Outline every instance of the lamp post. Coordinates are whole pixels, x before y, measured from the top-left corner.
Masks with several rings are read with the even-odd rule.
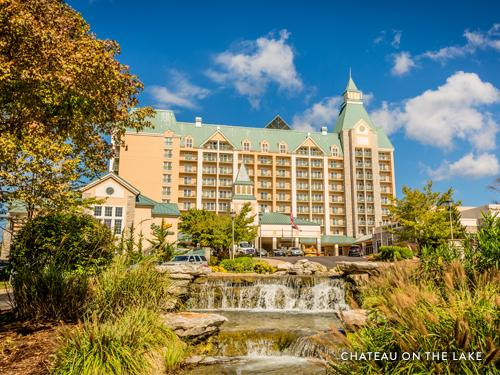
[[[453,201],[451,200],[447,200],[443,203],[447,203],[448,204],[449,212],[450,226],[450,230],[451,242],[453,243],[454,240],[453,235],[453,230],[452,213],[452,209],[451,211]]]
[[[236,214],[236,213],[233,209],[230,214],[231,214],[232,224],[232,244],[231,255],[231,259],[234,259],[235,241],[235,240],[234,236],[235,238],[234,222]]]

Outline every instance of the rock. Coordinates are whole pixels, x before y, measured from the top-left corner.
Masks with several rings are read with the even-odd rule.
[[[181,273],[174,273],[170,274],[171,279],[182,280],[188,280],[188,281],[193,279],[194,277],[193,275]]]
[[[179,278],[186,277],[185,275],[190,275],[196,277],[207,274],[212,272],[210,268],[207,266],[192,264],[170,264],[166,263],[156,267],[159,272],[166,272],[170,274],[173,279],[177,277],[173,275],[183,275]]]
[[[175,296],[180,296],[187,295],[189,291],[190,280],[174,279],[169,286],[169,290],[168,288],[169,293]]]
[[[309,275],[323,273],[328,271],[327,267],[324,266],[319,263],[310,261],[306,259],[298,260],[288,272],[292,273],[299,275]]]
[[[273,272],[273,276],[284,276],[288,274],[288,272],[284,270],[280,270],[282,271],[278,271],[274,273]]]
[[[341,312],[340,315],[342,320],[348,329],[353,330],[362,326],[365,325],[368,319],[368,311],[363,309],[355,309],[351,310],[346,310]]]
[[[275,265],[278,271],[289,271],[294,265],[288,262],[281,262]]]
[[[167,327],[173,330],[179,337],[191,339],[195,341],[201,340],[218,332],[220,327],[227,319],[226,317],[216,314],[185,312],[180,312],[178,313],[169,313],[162,316]]]
[[[370,277],[368,273],[363,273],[359,274],[350,274],[346,276],[346,278],[349,282],[353,283],[357,287],[364,285],[369,281],[369,277]]]
[[[380,272],[380,267],[379,263],[373,262],[350,262],[344,261],[342,262],[338,262],[336,266],[344,275],[349,274],[363,274],[363,273],[371,275],[378,275]]]

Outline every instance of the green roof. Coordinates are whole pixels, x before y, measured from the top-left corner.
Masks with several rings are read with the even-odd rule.
[[[277,225],[291,225],[290,216],[281,213],[273,212],[268,213],[262,213],[259,218],[260,224]],[[319,226],[319,224],[300,218],[296,217],[293,222],[297,225],[310,225]]]
[[[325,153],[329,155],[331,145],[336,145],[342,154],[342,147],[338,134],[330,132],[324,135],[319,132],[310,132],[282,129],[274,129],[254,127],[207,124],[203,123],[200,127],[196,127],[194,123],[176,121],[173,112],[169,110],[156,110],[155,116],[149,120],[153,127],[142,130],[141,133],[148,134],[162,134],[168,130],[181,137],[181,145],[184,140],[188,136],[193,139],[193,147],[197,148],[202,145],[216,133],[222,134],[235,149],[242,150],[243,141],[247,140],[250,141],[250,151],[261,151],[261,142],[266,141],[269,145],[269,152],[279,153],[279,143],[285,143],[289,154],[293,152],[309,138]],[[129,132],[135,133],[134,129]]]
[[[317,238],[313,238],[305,237],[307,238],[301,237],[300,236],[299,241],[302,244],[309,245],[313,245],[317,244]]]
[[[234,184],[237,185],[253,185],[252,181],[250,179],[246,168],[244,164],[241,164],[235,181]]]
[[[359,91],[353,80],[351,76],[349,76],[349,80],[345,91]]]
[[[354,243],[355,239],[351,237],[346,236],[332,235],[324,235],[321,237],[321,241],[322,245],[331,245],[335,244],[342,245],[346,245]]]
[[[177,204],[171,203],[160,203],[153,200],[141,194],[139,194],[136,199],[136,204],[141,205],[148,206],[152,207],[152,214],[158,216],[176,216],[174,217],[180,216],[180,212],[178,208]]]

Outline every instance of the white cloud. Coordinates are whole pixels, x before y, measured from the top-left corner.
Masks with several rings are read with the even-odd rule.
[[[391,73],[396,76],[401,76],[407,73],[417,65],[409,52],[402,52],[394,55],[393,64],[392,68]]]
[[[401,112],[398,107],[393,105],[391,106],[385,101],[382,102],[382,107],[377,109],[370,114],[374,124],[383,128],[386,134],[390,135],[395,132],[402,127]]]
[[[487,31],[475,31],[465,30],[463,35],[466,41],[463,45],[447,46],[435,51],[427,51],[420,56],[423,57],[443,62],[456,58],[474,54],[478,50],[491,48],[500,52],[500,24],[495,24]]]
[[[451,163],[447,161],[443,162],[436,170],[429,169],[429,175],[436,180],[443,180],[455,177],[462,177],[474,179],[498,175],[500,171],[500,165],[495,155],[487,153],[482,154],[475,157],[472,153],[468,153],[460,159],[455,162]]]
[[[320,129],[323,126],[328,126],[330,131],[332,131],[335,120],[339,112],[339,107],[342,102],[342,97],[327,97],[311,106],[311,107],[307,109],[301,114],[294,115],[292,122],[292,127],[297,130],[306,131],[312,131]]]
[[[434,90],[428,90],[413,98],[408,99],[401,104],[393,104],[383,103],[381,108],[374,111],[373,117],[376,124],[391,133],[403,127],[407,136],[422,143],[449,150],[453,148],[456,140],[464,140],[470,142],[474,148],[483,152],[494,149],[496,145],[496,134],[500,127],[494,120],[491,114],[485,110],[485,106],[500,102],[500,91],[490,83],[482,81],[476,73],[466,73],[459,71],[448,78],[446,83]]]
[[[184,74],[175,70],[171,70],[169,73],[169,87],[155,85],[150,87],[148,90],[153,97],[158,102],[158,106],[175,107],[194,109],[198,107],[197,100],[203,99],[210,94],[210,90],[193,84],[189,82],[188,77]]]
[[[208,71],[208,77],[221,84],[233,86],[238,93],[247,97],[254,108],[259,108],[261,98],[270,83],[274,83],[281,89],[293,92],[302,90],[303,84],[296,70],[294,62],[294,52],[291,46],[287,43],[290,33],[286,30],[282,30],[277,38],[271,34],[265,37],[261,37],[254,41],[247,41],[240,44],[236,51],[226,51],[217,55],[215,59],[216,68]]]
[[[391,44],[394,48],[399,49],[401,41],[402,33],[402,31],[396,30],[394,32],[393,39],[391,43]]]

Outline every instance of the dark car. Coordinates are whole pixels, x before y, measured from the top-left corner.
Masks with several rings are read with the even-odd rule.
[[[285,251],[282,249],[277,249],[273,250],[273,256],[278,256],[282,257],[286,255]]]
[[[361,249],[358,247],[351,247],[348,253],[348,256],[353,257],[361,257],[362,255]]]

